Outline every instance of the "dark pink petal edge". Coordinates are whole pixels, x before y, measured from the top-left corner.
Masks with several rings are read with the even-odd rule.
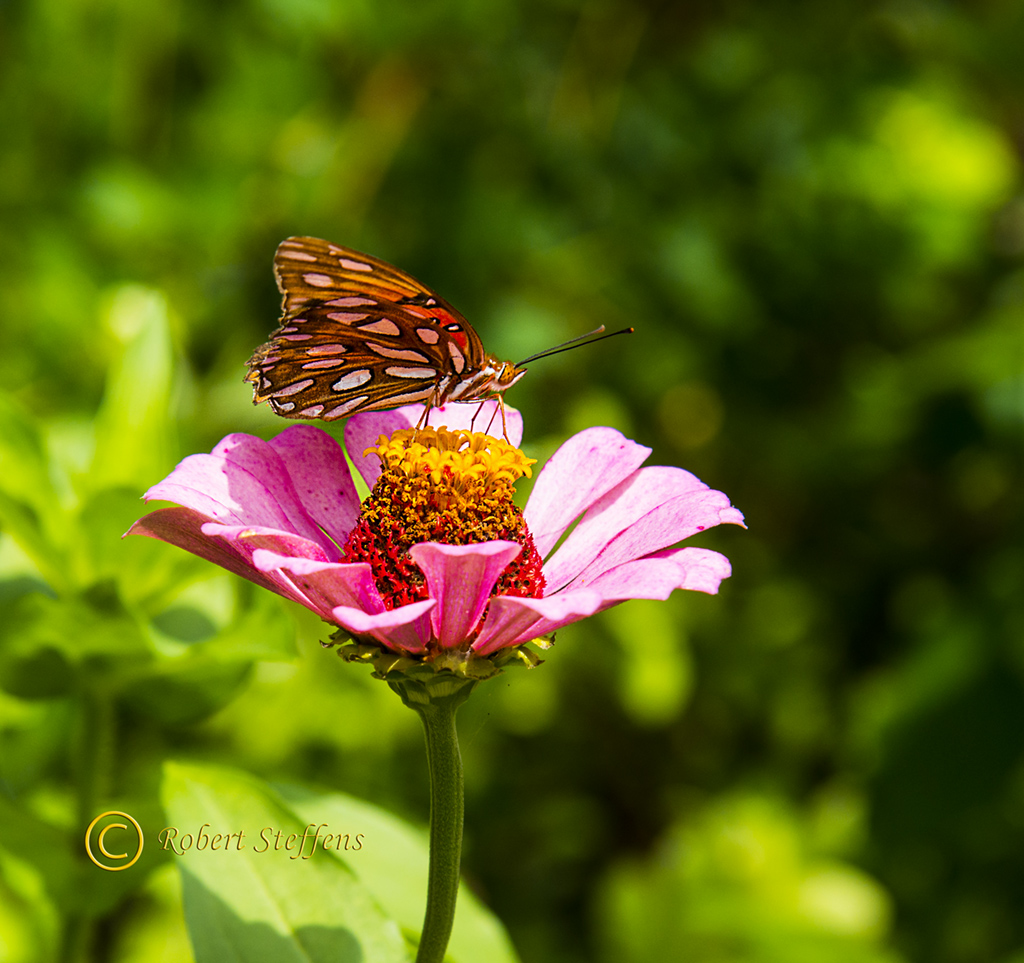
[[[274,592],[292,597],[273,581],[253,568],[249,559],[233,546],[203,533],[203,526],[211,521],[208,517],[188,508],[175,507],[157,510],[136,521],[124,535],[143,535],[161,540],[205,559]]]
[[[195,554],[280,595],[307,607],[313,608],[309,600],[287,579],[273,573],[262,573],[252,565],[252,547],[238,537],[241,533],[257,531],[243,526],[225,526],[209,520],[190,509],[177,507],[158,510],[145,516],[131,526],[126,535],[138,534],[156,538]],[[279,545],[285,543],[301,543],[311,551],[322,553],[318,545],[285,532],[264,529],[260,530]],[[227,533],[227,537],[220,537],[222,533]]]
[[[432,599],[427,599],[377,614],[370,614],[358,608],[340,606],[333,608],[331,620],[355,635],[369,635],[392,651],[424,652],[431,635],[430,613],[437,603]]]
[[[254,551],[253,562],[258,570],[284,578],[296,587],[297,591],[307,598],[311,607],[325,620],[333,621],[332,610],[339,606],[357,608],[371,614],[378,614],[385,611],[385,606],[377,589],[368,563],[339,563],[319,561],[313,559],[292,557],[261,548]]]
[[[571,593],[538,599],[501,596],[491,599],[486,618],[480,634],[471,647],[478,655],[487,655],[501,648],[519,644],[552,632],[564,625],[580,620],[598,611],[603,600],[599,592],[582,589]]]

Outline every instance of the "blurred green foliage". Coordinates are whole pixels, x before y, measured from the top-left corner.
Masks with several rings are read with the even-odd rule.
[[[579,427],[611,423],[733,497],[751,527],[701,536],[734,562],[720,597],[678,596],[662,606],[628,605],[562,633],[542,668],[489,681],[461,713],[468,796],[466,876],[507,927],[523,963],[601,960],[1013,962],[1024,952],[1024,486],[1024,196],[1021,185],[1024,7],[1014,0],[672,4],[625,0],[492,1],[238,0],[226,4],[11,0],[0,6],[0,774],[0,958],[51,960],[59,941],[90,943],[96,961],[188,960],[177,883],[154,852],[129,873],[81,875],[81,821],[100,803],[158,821],[161,762],[184,757],[363,797],[422,823],[427,785],[418,722],[383,686],[317,649],[318,622],[167,545],[119,537],[143,509],[137,497],[183,457],[238,429],[270,436],[285,425],[250,405],[243,364],[278,316],[269,258],[288,233],[316,234],[390,259],[432,285],[471,319],[491,351],[514,359],[600,324],[636,326],[634,337],[538,363],[510,399],[525,412],[527,448],[542,458]]]

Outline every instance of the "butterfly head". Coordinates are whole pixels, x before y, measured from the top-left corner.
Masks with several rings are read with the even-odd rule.
[[[507,361],[498,363],[500,366],[497,371],[495,377],[495,391],[502,392],[516,383],[526,374],[526,368],[518,368],[514,363]]]
[[[525,375],[526,369],[519,368],[512,362],[499,360],[492,355],[487,355],[483,364],[477,371],[464,376],[445,392],[440,404],[448,400],[460,402],[480,401],[502,394]]]

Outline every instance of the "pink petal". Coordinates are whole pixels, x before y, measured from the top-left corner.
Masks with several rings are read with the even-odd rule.
[[[599,592],[582,589],[540,599],[500,596],[491,599],[484,625],[477,639],[471,647],[476,654],[487,655],[501,648],[516,645],[550,633],[561,627],[589,616],[598,611],[603,600]]]
[[[427,599],[377,614],[369,614],[358,608],[339,606],[333,609],[332,620],[355,635],[369,635],[388,648],[394,650],[403,650],[414,653],[423,652],[431,633],[429,612],[438,604],[432,599]]]
[[[338,550],[306,512],[298,497],[284,461],[270,444],[256,437],[243,434],[232,434],[223,439],[210,455],[192,455],[183,460],[167,478],[153,486],[145,495],[146,500],[159,499],[171,501],[207,516],[210,520],[227,524],[260,526],[295,533],[318,543],[337,558]]]
[[[360,413],[349,418],[345,426],[345,448],[354,465],[371,489],[380,475],[380,461],[375,455],[363,455],[367,448],[376,446],[380,435],[390,436],[395,430],[415,427],[423,413],[423,406],[416,404],[386,411]],[[473,430],[486,432],[496,437],[501,437],[501,422],[497,401],[491,400],[485,402],[453,403],[431,409],[427,421],[431,427],[446,426],[453,430],[470,430],[470,423],[475,423]],[[506,423],[510,443],[517,447],[522,443],[523,423],[520,411],[505,405]]]
[[[595,427],[584,430],[566,441],[545,464],[534,484],[524,515],[538,551],[542,557],[548,554],[572,522],[602,496],[638,469],[651,450],[628,439],[613,428]]]
[[[262,572],[282,572],[309,601],[318,613],[326,620],[332,620],[332,609],[341,606],[356,608],[371,614],[379,614],[386,609],[377,589],[368,563],[333,563],[285,556],[263,549],[257,549],[253,556],[254,565]]]
[[[260,572],[274,583],[279,593],[311,610],[321,617],[329,620],[330,605],[324,606],[306,594],[300,585],[279,567],[259,566],[254,558],[260,551],[314,564],[332,565],[319,545],[294,534],[256,526],[226,526],[215,523],[207,523],[201,528],[204,535],[224,541],[246,560],[252,570]]]
[[[296,425],[287,429],[268,443],[281,456],[306,514],[339,546],[343,546],[358,519],[361,505],[343,451],[339,443],[327,432],[310,425]]]
[[[661,557],[672,560],[682,571],[682,580],[678,588],[703,592],[716,595],[721,581],[731,576],[732,569],[729,559],[717,552],[708,549],[690,546],[654,554],[654,558]]]
[[[226,542],[241,556],[252,570],[259,571],[253,560],[254,554],[259,548],[290,556],[298,556],[324,562],[330,561],[318,544],[293,534],[258,526],[227,526],[211,522],[202,525],[202,533],[208,537]],[[274,583],[277,592],[310,609],[325,618],[324,610],[317,607],[287,575],[278,571],[264,570],[263,575]]]
[[[449,402],[440,407],[432,408],[429,414],[427,423],[434,427],[444,426],[452,430],[461,430],[481,432],[496,438],[504,438],[502,418],[498,401],[492,399],[482,402]],[[509,443],[517,448],[521,445],[523,432],[523,421],[521,412],[505,403],[505,414],[504,427],[507,431]]]
[[[686,547],[627,562],[611,569],[591,581],[582,576],[574,582],[574,588],[586,588],[600,593],[603,598],[602,609],[629,599],[637,598],[665,600],[676,589],[696,590],[716,594],[721,581],[732,573],[730,564],[724,556],[711,550],[694,547]]]
[[[498,540],[461,546],[432,543],[423,543],[412,546],[408,553],[424,574],[429,594],[438,604],[431,614],[431,628],[443,649],[462,647],[478,623],[497,580],[507,566],[521,551],[521,546],[513,542]]]
[[[158,510],[147,515],[133,524],[125,535],[144,535],[158,539],[181,548],[214,563],[267,589],[292,597],[275,582],[251,566],[248,555],[223,540],[204,534],[203,527],[210,522],[207,517],[189,508],[174,507]]]
[[[244,557],[251,563],[252,557],[256,549],[267,549],[283,555],[305,558],[326,562],[332,561],[319,544],[303,537],[263,526],[234,526],[224,525],[214,522],[208,522],[202,526],[203,535],[223,540],[231,544]]]
[[[354,466],[371,490],[380,474],[381,468],[379,458],[374,454],[365,454],[367,448],[375,448],[381,435],[388,437],[396,430],[413,427],[422,410],[422,406],[416,405],[386,411],[361,413],[354,415],[347,420],[344,430],[345,449]]]
[[[742,513],[731,507],[725,494],[711,489],[690,473],[678,468],[659,466],[639,470],[597,501],[546,564],[544,570],[548,593],[556,592],[584,573],[590,580],[618,565],[668,547],[697,532],[722,523],[744,524]]]

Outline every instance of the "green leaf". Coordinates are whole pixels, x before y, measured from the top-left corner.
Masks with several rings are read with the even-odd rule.
[[[169,312],[165,296],[161,292],[136,285],[125,285],[114,293],[106,320],[108,326],[123,345],[122,352],[109,372],[105,397],[96,421],[96,449],[89,481],[97,487],[128,485],[144,488],[165,474],[174,457],[173,424],[170,413],[173,366]]]
[[[124,689],[125,700],[139,711],[167,724],[180,725],[194,723],[216,712],[231,700],[248,678],[253,662],[260,659],[279,661],[292,659],[295,654],[295,624],[284,611],[278,599],[264,591],[252,595],[253,605],[218,633],[202,641],[181,646],[181,651],[174,655],[159,654],[152,664],[143,668]],[[165,629],[176,619],[179,626],[208,627],[212,624],[201,610],[180,607],[163,613],[175,619],[163,619],[159,624]]]
[[[4,793],[0,793],[0,844],[4,849],[34,866],[41,876],[50,895],[61,907],[67,907],[74,888],[71,884],[76,878],[78,866],[66,834],[20,807]]]
[[[252,604],[244,613],[215,636],[194,646],[195,651],[207,653],[220,659],[239,658],[254,660],[289,661],[296,656],[295,637],[296,633],[295,622],[285,609],[280,598],[268,592],[258,591],[251,595]]]
[[[66,563],[62,553],[52,545],[43,529],[40,518],[34,508],[0,489],[0,527],[9,534],[36,566],[40,574],[50,586],[59,591],[68,590],[68,581]]]
[[[40,514],[58,508],[58,501],[50,479],[46,449],[39,431],[33,420],[5,394],[0,393],[0,424],[4,425],[0,436],[0,486],[12,497],[26,501]]]
[[[5,607],[0,622],[0,685],[13,694],[25,698],[45,698],[65,693],[77,668],[99,669],[116,663],[122,671],[152,658],[152,653],[141,627],[121,605],[113,586],[108,583],[98,583],[79,596],[56,599],[38,592],[22,595]]]
[[[78,527],[81,533],[82,567],[87,581],[109,578],[117,579],[121,596],[127,601],[145,605],[150,600],[178,591],[183,584],[208,572],[208,565],[196,556],[151,538],[133,536],[128,538],[123,537],[131,524],[146,512],[138,488],[105,488],[86,499],[78,516]]]
[[[364,834],[366,842],[362,850],[350,856],[350,862],[362,881],[386,910],[410,934],[417,937],[422,926],[425,907],[429,853],[426,834],[387,812],[359,799],[340,793],[321,795],[297,787],[280,787],[281,795],[303,821],[338,827]],[[460,889],[453,932],[446,955],[454,963],[518,963],[518,958],[503,925],[463,884]]]
[[[221,663],[207,659],[194,659],[186,656],[176,661],[164,660],[151,672],[125,690],[124,701],[141,713],[168,725],[186,725],[200,721],[222,708],[235,696],[250,674],[251,662],[233,662]]]
[[[409,963],[398,926],[386,916],[370,892],[342,860],[320,850],[312,855],[309,842],[298,848],[305,825],[263,782],[234,771],[169,763],[165,765],[162,797],[170,824],[177,832],[161,834],[169,847],[190,835],[192,843],[177,859],[182,874],[185,914],[197,963]]]

